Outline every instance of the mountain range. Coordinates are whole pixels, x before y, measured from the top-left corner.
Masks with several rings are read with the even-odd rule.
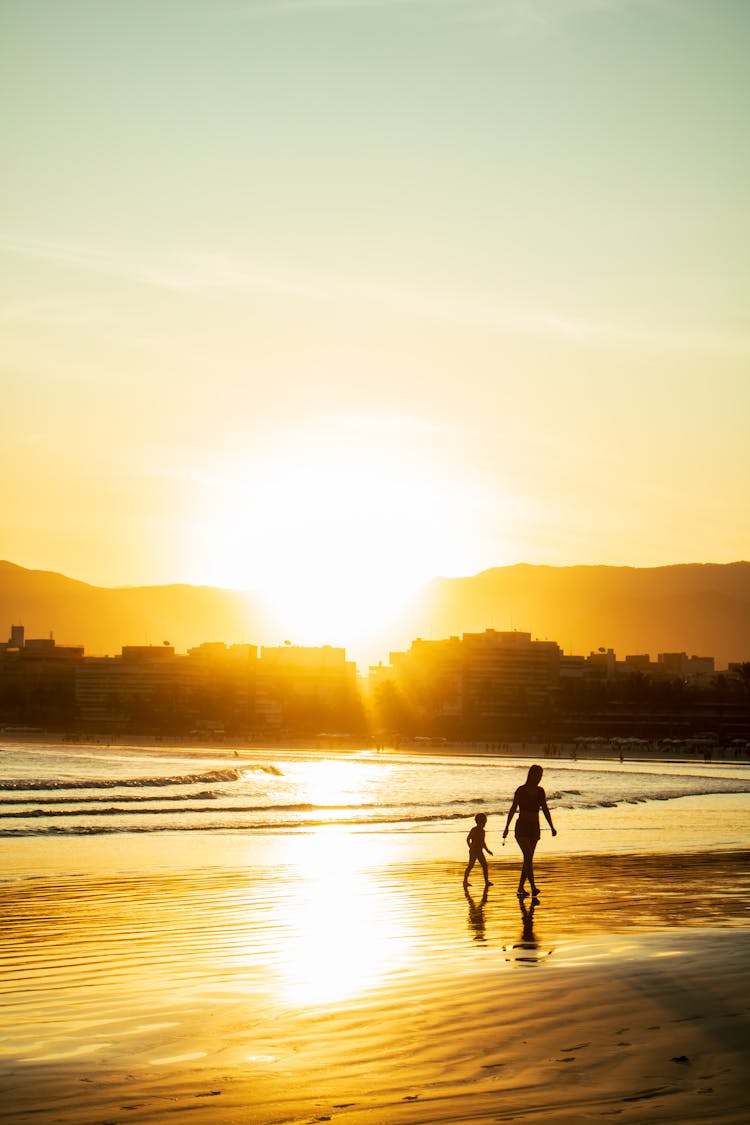
[[[396,634],[371,639],[366,659],[387,661],[389,651],[406,648],[415,637],[436,639],[490,628],[528,632],[535,638],[556,640],[565,652],[586,654],[601,647],[614,649],[620,659],[627,654],[685,651],[690,655],[713,656],[719,669],[731,662],[750,660],[750,561],[725,564],[686,564],[649,568],[594,566],[557,567],[522,564],[489,569],[470,577],[436,578],[425,584],[405,610]],[[91,585],[53,572],[26,569],[9,562],[0,562],[0,635],[13,624],[24,624],[27,638],[53,635],[60,644],[82,643],[89,655],[118,653],[124,644],[172,644],[181,652],[204,641],[277,645],[281,641],[259,594],[203,586],[175,585],[106,588]],[[350,648],[346,637],[330,637],[329,643]]]
[[[536,638],[556,640],[565,652],[586,654],[601,647],[614,649],[617,655],[648,653],[654,660],[659,652],[685,652],[689,655],[715,656],[717,669],[731,662],[750,659],[750,562],[725,564],[688,564],[649,568],[597,566],[550,567],[522,564],[490,569],[472,577],[435,579],[423,589],[418,619],[429,622],[430,634],[436,637],[486,629],[530,631]]]

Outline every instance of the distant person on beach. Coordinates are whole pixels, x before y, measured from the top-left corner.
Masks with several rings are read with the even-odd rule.
[[[491,855],[493,854],[486,843],[485,836],[486,814],[480,812],[475,815],[475,825],[467,835],[467,843],[469,847],[469,861],[464,874],[463,885],[467,886],[469,875],[475,863],[479,862],[483,872],[485,881],[485,886],[488,887],[492,885],[489,879],[488,865],[484,855],[484,851]]]
[[[516,812],[519,814],[515,829],[515,836],[523,856],[523,861],[517,893],[520,899],[526,897],[525,884],[527,878],[534,898],[538,897],[539,889],[535,884],[533,868],[533,855],[540,837],[539,811],[541,810],[550,827],[553,837],[556,833],[547,804],[545,790],[539,785],[543,772],[541,765],[535,764],[529,768],[526,782],[516,789],[503,834],[503,841],[507,838],[510,825]]]

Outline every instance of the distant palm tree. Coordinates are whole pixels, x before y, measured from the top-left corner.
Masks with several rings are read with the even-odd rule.
[[[750,695],[750,661],[746,661],[741,663],[734,668],[733,672],[746,694]]]

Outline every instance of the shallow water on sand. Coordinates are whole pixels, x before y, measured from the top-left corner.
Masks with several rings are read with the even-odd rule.
[[[123,1120],[145,1125],[188,1119],[198,1125],[336,1120],[343,1125],[424,1125],[463,1121],[489,1122],[523,1116],[529,1123],[580,1120],[581,1098],[597,1119],[614,1112],[627,1125],[643,1122],[639,1107],[649,1106],[649,1119],[688,1122],[699,1091],[714,1124],[736,1125],[750,1015],[746,978],[750,876],[747,852],[726,849],[562,855],[551,847],[576,832],[575,819],[611,820],[612,809],[559,811],[560,837],[542,839],[535,870],[542,892],[538,902],[517,899],[518,851],[499,846],[497,817],[487,894],[478,875],[463,891],[466,823],[423,831],[329,825],[291,832],[118,834],[5,839],[3,847],[12,860],[0,885],[0,975],[4,1019],[0,1030],[1,1122],[56,1119],[63,1125],[94,1125]],[[711,801],[725,809],[748,798],[723,794],[621,807],[613,814],[647,819],[654,838],[653,814],[674,806],[679,834],[699,815],[711,822]],[[663,1118],[652,1112],[653,1099],[670,1107]],[[679,1067],[672,1059],[685,1055],[696,1062]],[[600,840],[618,840],[611,826]]]
[[[535,965],[580,960],[593,934],[607,939],[600,956],[637,945],[639,934],[661,931],[679,945],[681,935],[704,928],[744,928],[750,904],[750,878],[746,853],[717,853],[681,857],[614,856],[557,858],[539,862],[538,875],[545,885],[539,902],[518,901],[513,893],[517,867],[509,861],[493,868],[494,885],[485,893],[479,878],[464,892],[461,886],[462,863],[441,862],[376,866],[366,840],[349,839],[346,851],[324,831],[271,867],[17,880],[0,884],[1,970],[6,1028],[0,1048],[2,1060],[28,1064],[87,1057],[127,1057],[148,1066],[191,1049],[198,1058],[211,1049],[189,1031],[202,1012],[214,1019],[224,1005],[233,1020],[241,1003],[245,1045],[270,1011],[293,1011],[359,1002],[409,980],[426,979],[450,965],[452,971],[501,973]]]

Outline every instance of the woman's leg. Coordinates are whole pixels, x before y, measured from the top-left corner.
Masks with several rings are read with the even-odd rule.
[[[535,839],[527,841],[527,850],[525,854],[525,867],[526,873],[531,889],[532,895],[536,894],[536,888],[533,867],[533,859],[538,840]]]
[[[516,837],[516,841],[522,853],[522,865],[519,878],[518,893],[519,895],[524,893],[524,887],[526,879],[526,871],[525,846],[526,841],[522,838]]]
[[[519,837],[517,841],[522,852],[523,858],[523,863],[519,882],[518,893],[523,893],[526,879],[528,879],[533,893],[534,889],[533,857],[537,841],[529,838]]]

